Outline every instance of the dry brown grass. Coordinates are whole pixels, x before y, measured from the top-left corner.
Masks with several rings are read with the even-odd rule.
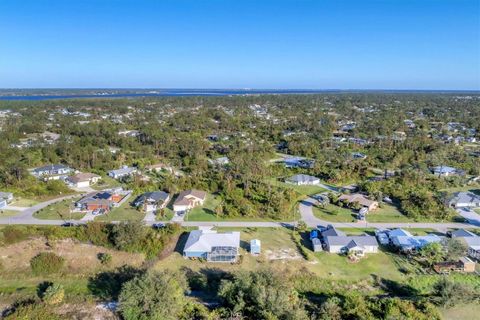
[[[0,261],[3,267],[3,272],[21,272],[30,270],[30,260],[39,253],[47,251],[57,254],[65,259],[65,270],[69,272],[83,274],[93,272],[102,267],[98,257],[98,253],[108,253],[112,255],[112,260],[109,266],[114,267],[121,266],[127,264],[133,266],[140,266],[145,260],[143,254],[138,254],[123,252],[78,242],[70,239],[53,241],[47,243],[43,237],[24,241],[0,248]]]

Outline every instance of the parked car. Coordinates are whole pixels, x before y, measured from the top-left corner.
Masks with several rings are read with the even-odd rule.
[[[166,224],[164,223],[156,223],[152,224],[152,227],[155,229],[160,229],[166,227]]]

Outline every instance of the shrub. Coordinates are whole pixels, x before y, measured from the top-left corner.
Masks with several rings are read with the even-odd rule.
[[[7,314],[3,314],[5,320],[59,320],[63,318],[55,314],[50,310],[50,306],[43,304],[38,301],[32,300],[23,301],[17,302],[13,305],[13,310]]]
[[[63,301],[65,293],[62,285],[56,283],[51,285],[47,288],[43,294],[42,299],[45,303],[49,305],[53,305],[61,303]]]
[[[4,244],[11,244],[19,242],[27,239],[28,237],[28,233],[24,226],[15,226],[11,225],[13,226],[7,226],[2,230],[3,240],[2,238]]]
[[[99,253],[98,255],[98,259],[99,259],[102,265],[108,265],[110,264],[112,259],[112,255],[108,253]]]
[[[37,275],[55,273],[60,272],[64,265],[64,258],[61,257],[53,253],[49,252],[42,252],[37,255],[31,259],[30,264],[33,273]]]

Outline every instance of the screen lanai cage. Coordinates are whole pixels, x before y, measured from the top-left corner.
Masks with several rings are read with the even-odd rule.
[[[217,247],[212,247],[211,251],[207,256],[207,260],[213,262],[235,262],[237,258],[238,252],[238,248],[229,246],[215,246]]]

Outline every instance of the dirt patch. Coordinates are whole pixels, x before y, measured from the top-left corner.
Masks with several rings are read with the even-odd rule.
[[[297,250],[290,248],[282,248],[284,249],[272,250],[266,250],[265,253],[267,257],[268,260],[293,260],[302,259],[302,257],[298,252]]]
[[[121,318],[115,314],[115,313],[105,308],[101,308],[94,304],[90,303],[85,303],[81,304],[64,304],[57,308],[54,312],[67,319],[78,320],[84,319],[101,320],[116,320]]]
[[[98,253],[109,253],[112,257],[111,266],[114,267],[126,264],[134,266],[139,266],[144,262],[144,258],[142,254],[136,254],[119,251],[80,242],[70,239],[46,242],[43,237],[24,241],[0,248],[0,262],[5,271],[24,271],[30,268],[30,260],[36,255],[41,252],[52,252],[64,258],[67,271],[82,273],[93,271],[101,267],[98,257]]]

